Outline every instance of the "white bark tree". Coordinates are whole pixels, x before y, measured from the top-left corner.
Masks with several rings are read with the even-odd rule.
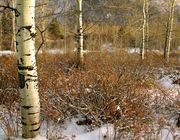
[[[38,81],[36,64],[35,55],[35,34],[36,36],[35,29],[35,0],[17,0],[17,10],[18,10],[20,14],[17,18],[17,39],[16,37],[17,45],[17,53],[18,67],[19,83],[20,101],[21,107],[22,129],[22,137],[27,138],[33,138],[39,135],[40,123],[40,104],[38,90]]]
[[[164,51],[164,57],[167,62],[169,61],[169,56],[171,45],[172,36],[173,28],[174,18],[174,14],[175,4],[176,0],[170,0],[170,4],[169,15],[167,23],[166,32],[165,44]]]
[[[76,0],[76,4],[77,20],[77,45],[78,43],[77,48],[77,65],[78,65],[82,64],[84,60],[83,51],[83,29],[82,14],[82,0]]]
[[[67,19],[66,15],[67,17],[66,13],[66,9],[68,1],[67,0],[63,0],[64,6],[64,14],[65,12],[64,17],[64,49],[66,54],[67,52],[67,42],[66,38],[67,34],[66,35],[67,31]]]
[[[15,26],[16,22],[15,15],[15,11],[12,11],[12,29],[13,33],[12,42],[12,47],[15,52],[16,46],[16,26],[15,28],[16,24]],[[12,0],[12,8],[14,8],[15,10],[16,0]]]
[[[148,35],[149,30],[148,32],[149,28],[148,20],[149,6],[149,1],[147,0],[143,0],[143,21],[142,36],[142,42],[141,53],[140,53],[142,61],[145,57],[145,48],[147,48],[148,44],[148,40],[149,36],[148,38],[149,33]]]

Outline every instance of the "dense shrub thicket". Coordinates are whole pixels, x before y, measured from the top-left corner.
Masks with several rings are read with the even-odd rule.
[[[85,119],[76,123],[83,124],[87,124],[93,126],[99,126],[106,123],[114,123],[118,132],[131,133],[132,137],[138,136],[138,134],[150,133],[150,128],[154,120],[154,108],[153,104],[155,100],[152,92],[149,94],[149,90],[157,89],[159,88],[155,81],[157,80],[157,73],[160,68],[174,67],[178,66],[178,62],[171,58],[171,64],[164,63],[162,56],[154,53],[148,53],[147,58],[142,62],[137,54],[129,54],[123,50],[111,53],[107,52],[97,52],[85,54],[85,64],[79,68],[76,68],[74,54],[55,55],[49,54],[39,54],[37,58],[39,81],[39,88],[41,103],[41,118],[48,121],[52,120],[56,122],[60,120],[61,123],[65,119],[73,117],[77,115],[80,115]],[[17,76],[16,61],[14,56],[10,56],[8,57],[0,57],[0,104],[5,104],[10,111],[16,103],[17,105],[19,99],[18,90],[18,83]]]

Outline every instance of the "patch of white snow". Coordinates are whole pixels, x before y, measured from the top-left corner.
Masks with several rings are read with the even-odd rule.
[[[0,51],[0,57],[3,56],[9,56],[14,54],[14,52],[9,50],[2,50],[4,51]]]
[[[104,139],[113,140],[114,138],[114,128],[112,124],[108,124],[103,126],[102,127],[95,130],[94,131],[79,135],[78,134],[75,140],[106,140]]]
[[[173,88],[173,84],[172,86],[173,82],[172,79],[169,78],[169,76],[166,76],[164,77],[157,81],[159,82],[157,83],[161,84],[159,85],[167,89],[169,89]]]

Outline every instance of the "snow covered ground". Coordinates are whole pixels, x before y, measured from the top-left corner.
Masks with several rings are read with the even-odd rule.
[[[32,140],[47,140],[49,137],[49,139],[60,140],[113,140],[114,134],[114,128],[112,124],[108,124],[104,125],[103,126],[92,131],[89,131],[87,127],[88,126],[80,126],[75,123],[77,119],[70,119],[72,120],[67,120],[63,125],[63,127],[59,125],[60,126],[56,126],[57,124],[51,125],[47,127],[47,123],[43,122],[42,126],[41,127],[41,135],[33,139],[29,139]],[[6,140],[7,138],[3,130],[0,127],[0,140]],[[10,138],[13,140],[24,140],[21,138]]]
[[[85,130],[87,126],[78,126],[71,121],[70,121],[66,127],[67,128],[62,129],[62,128],[58,131],[53,129],[54,131],[54,133],[50,134],[49,135],[49,139],[60,140],[114,140],[114,127],[112,124],[108,124],[101,126],[101,127],[89,132],[86,130]],[[162,128],[159,133],[154,137],[158,138],[154,140],[179,140],[180,136],[180,130],[176,129],[174,130],[169,127],[164,127],[166,128]],[[47,136],[48,135],[44,132],[48,130],[46,128],[46,130],[42,128],[41,133],[41,135],[33,139],[28,139],[31,140],[48,140]],[[0,140],[6,140],[7,138],[1,128],[0,130]],[[19,138],[10,138],[13,140],[23,140],[25,139]],[[142,137],[141,140],[144,140]],[[176,139],[173,138],[177,137],[176,138]],[[51,127],[53,127],[52,125]],[[49,133],[51,133],[50,131]]]
[[[131,53],[136,53],[140,54],[140,48],[128,48],[127,51],[128,53],[133,54]]]
[[[5,51],[0,51],[0,58],[2,56],[6,56],[13,55],[15,53],[13,51],[7,50],[3,50]]]

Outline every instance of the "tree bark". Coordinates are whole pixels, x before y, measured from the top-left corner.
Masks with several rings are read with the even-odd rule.
[[[5,50],[13,50],[12,45],[13,47],[12,41],[13,37],[13,33],[11,32],[13,32],[12,19],[13,15],[11,10],[9,9],[5,9],[2,13],[2,20],[1,18],[2,26],[2,39],[1,37],[2,41],[2,49]]]
[[[173,26],[174,18],[174,14],[175,0],[171,0],[170,7],[169,15],[167,23],[166,34],[165,42],[164,51],[164,57],[167,62],[169,61],[169,55],[171,46],[172,34]]]
[[[77,48],[77,65],[81,65],[82,64],[84,60],[83,51],[83,30],[82,15],[82,0],[76,0],[76,4],[77,20],[77,45],[78,43]]]
[[[66,13],[67,1],[68,0],[63,0],[64,6],[64,14],[65,12],[64,17],[64,52],[67,53],[67,39],[66,41],[67,33],[67,19],[66,15],[67,17]]]
[[[0,52],[2,49],[2,33],[3,35],[2,30],[2,17],[0,17]]]
[[[22,129],[22,137],[25,138],[33,138],[39,135],[40,123],[40,105],[38,89],[38,83],[37,70],[35,56],[35,34],[36,36],[35,29],[35,0],[17,0],[17,10],[18,10],[20,14],[17,18],[17,35],[16,39],[17,43],[16,49],[17,53],[18,69],[19,83],[20,101],[21,107]]]
[[[149,36],[148,32],[149,32],[148,17],[149,5],[148,0],[144,0],[143,7],[143,21],[142,36],[142,45],[140,54],[141,56],[142,61],[145,57],[145,48],[147,48],[148,44],[148,37],[149,39],[148,35]]]
[[[15,52],[16,48],[16,24],[15,26],[16,22],[15,15],[15,11],[12,11],[12,33],[13,31],[12,40],[12,44],[11,44],[12,46],[11,49],[12,47]],[[12,6],[15,10],[16,1],[17,0],[12,0]]]

